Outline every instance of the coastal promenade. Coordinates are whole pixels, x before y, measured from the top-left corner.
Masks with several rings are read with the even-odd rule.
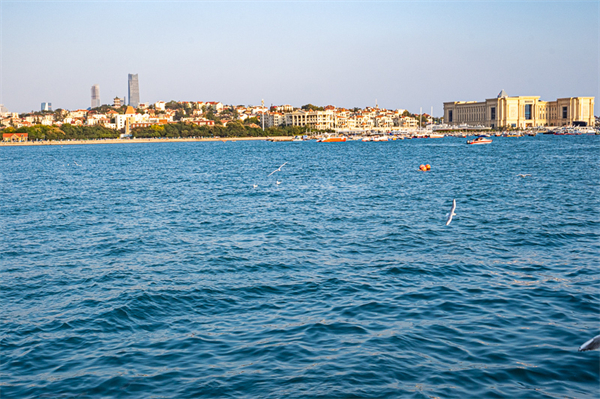
[[[14,142],[0,142],[0,147],[19,146],[35,146],[58,145],[67,145],[102,144],[125,144],[148,143],[190,142],[241,141],[264,141],[268,140],[281,141],[288,141],[292,139],[292,137],[286,136],[277,136],[275,137],[238,137],[216,138],[145,138],[123,139],[108,139],[86,140],[72,140],[50,141],[36,141]]]

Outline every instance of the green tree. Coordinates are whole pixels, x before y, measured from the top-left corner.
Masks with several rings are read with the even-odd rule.
[[[171,100],[165,104],[165,109],[170,109],[174,110],[183,109],[183,105],[178,102]]]
[[[178,121],[180,121],[186,114],[184,110],[182,109],[178,109],[175,113],[174,117],[173,115],[173,120]]]
[[[303,110],[318,111],[323,111],[324,109],[324,107],[315,106],[315,105],[309,103],[309,104],[304,105],[300,108]]]

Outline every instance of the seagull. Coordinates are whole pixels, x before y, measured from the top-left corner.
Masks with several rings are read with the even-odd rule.
[[[279,185],[282,183],[280,181],[276,181],[276,184]]]
[[[253,188],[257,188],[259,186],[257,184],[253,184]]]
[[[529,176],[531,176],[531,174],[519,174],[518,176],[522,177],[523,178]]]
[[[272,172],[266,177],[268,177],[272,175],[277,172],[280,172],[282,167],[286,164],[288,163],[286,162],[279,167],[279,168]]]
[[[583,352],[583,351],[596,350],[600,348],[600,335],[597,335],[597,336],[584,343],[584,344],[579,347],[578,351]]]
[[[74,162],[75,165],[80,166],[82,165],[80,165],[76,162]]]
[[[453,204],[449,214],[448,213],[448,218],[446,224],[446,226],[450,224],[452,220],[453,216],[457,215],[454,212],[456,208],[456,201],[457,200],[453,199]]]

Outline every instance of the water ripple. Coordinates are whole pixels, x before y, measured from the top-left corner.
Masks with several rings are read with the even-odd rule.
[[[281,398],[407,397],[412,398],[598,398],[599,352],[577,352],[578,345],[598,334],[600,229],[598,137],[537,137],[496,139],[484,149],[465,146],[462,139],[410,140],[382,143],[348,142],[334,147],[315,143],[228,142],[13,148],[0,148],[3,171],[0,222],[5,233],[0,247],[2,308],[1,321],[0,396],[7,398],[115,397],[148,398]],[[453,197],[458,201],[457,215],[449,227],[444,222]],[[432,164],[432,171],[423,174],[416,169],[421,162]],[[284,162],[289,162],[276,176],[266,176]],[[65,160],[76,160],[82,167],[70,168]],[[525,179],[516,176],[525,171],[533,176]]]

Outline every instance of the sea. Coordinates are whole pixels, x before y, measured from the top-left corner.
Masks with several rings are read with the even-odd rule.
[[[0,147],[0,398],[598,398],[600,394],[600,351],[578,352],[579,346],[600,333],[600,136],[539,136],[518,138],[494,138],[490,145],[471,146],[462,138],[333,143],[248,141]],[[457,214],[445,225],[454,199]],[[431,164],[431,171],[419,171],[420,164]]]

